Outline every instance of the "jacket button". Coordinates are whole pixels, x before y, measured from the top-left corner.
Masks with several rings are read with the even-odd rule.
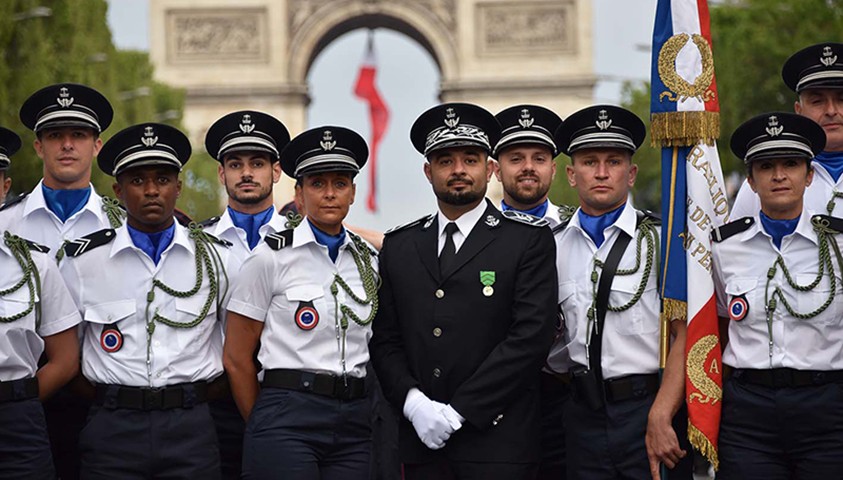
[[[433,375],[435,378],[439,378],[441,375],[441,371],[438,367],[433,369]]]
[[[434,337],[440,337],[442,334],[442,330],[440,327],[436,327],[433,329],[433,333]]]
[[[444,297],[445,294],[443,290],[441,289],[437,289],[435,292],[435,294],[436,298],[440,299]]]

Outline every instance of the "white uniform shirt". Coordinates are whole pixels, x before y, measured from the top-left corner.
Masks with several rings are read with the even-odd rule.
[[[831,176],[819,162],[814,161],[812,164],[815,171],[812,183],[806,189],[804,195],[804,207],[808,212],[816,214],[828,214],[827,207],[828,202],[833,198],[835,192],[843,193],[843,174],[836,183]],[[760,201],[756,193],[752,190],[745,179],[735,200],[730,217],[733,221],[746,216],[757,216],[761,209]],[[843,198],[837,198],[832,215],[838,217],[843,217]]]
[[[205,229],[208,233],[233,244],[229,249],[226,269],[230,284],[236,286],[236,278],[244,261],[252,252],[248,244],[246,231],[234,224],[227,208],[220,216],[219,221]],[[286,229],[286,218],[278,214],[274,207],[270,220],[259,228],[259,234],[261,239],[257,245],[260,245],[267,234],[278,232]]]
[[[264,323],[258,359],[265,369],[292,369],[337,375],[342,375],[343,369],[341,352],[342,344],[338,337],[338,321],[335,314],[337,308],[330,290],[335,274],[339,274],[359,298],[366,298],[361,278],[350,250],[355,248],[348,234],[339,249],[336,263],[331,261],[327,248],[317,242],[306,220],[293,231],[293,243],[277,251],[262,242],[244,264],[228,305],[228,310]],[[349,318],[346,336],[346,370],[349,377],[365,377],[365,364],[369,361],[368,342],[371,336],[371,324],[362,327]],[[336,298],[339,303],[348,306],[362,319],[367,319],[372,307],[359,305],[340,287]],[[296,311],[305,306],[310,302],[318,317],[318,322],[309,329],[301,328],[296,320]],[[376,257],[372,256],[372,268],[377,272]]]
[[[34,310],[22,318],[8,323],[0,323],[0,381],[10,381],[25,378],[34,377],[38,368],[38,361],[44,350],[44,342],[42,338],[57,334],[75,326],[81,322],[81,317],[63,281],[53,258],[48,254],[31,251],[32,259],[40,275],[41,287],[41,298],[35,293],[35,299],[41,302],[41,326],[36,330],[36,319]],[[0,280],[0,290],[6,290],[18,283],[23,275],[22,269],[10,250],[5,244],[0,233]],[[28,286],[24,285],[16,291],[0,297],[0,316],[7,317],[15,315],[27,309],[29,305],[30,293]]]
[[[787,367],[802,370],[843,370],[843,304],[839,301],[843,283],[834,252],[830,252],[837,280],[834,300],[824,312],[813,318],[803,320],[792,317],[778,297],[772,321],[773,355],[770,357],[765,295],[768,270],[780,254],[797,284],[804,285],[813,282],[818,271],[818,239],[813,230],[808,212],[803,212],[794,233],[783,238],[780,251],[774,246],[771,236],[764,231],[757,215],[754,224],[745,231],[734,235],[720,242],[712,242],[712,249],[719,316],[729,318],[728,305],[734,298],[744,296],[749,306],[745,316],[741,321],[729,320],[729,342],[723,354],[723,363],[736,368],[763,369]],[[824,303],[829,293],[829,278],[824,276],[816,288],[809,292],[796,292],[786,280],[780,265],[769,287],[771,296],[775,287],[780,287],[786,299],[799,314],[811,312]],[[835,238],[839,245],[843,239]]]
[[[605,262],[620,229],[627,232],[631,238],[617,269],[629,269],[635,267],[636,237],[636,211],[628,202],[618,220],[604,230],[605,239],[599,249],[580,225],[578,212],[574,214],[567,228],[556,235],[559,290],[559,302],[565,321],[568,352],[573,363],[588,367],[586,349],[587,312],[593,301],[593,286],[590,279],[595,257]],[[607,311],[602,339],[602,371],[604,380],[635,374],[657,373],[659,365],[659,320],[660,304],[657,289],[657,257],[640,300],[626,311],[620,312]],[[610,306],[621,306],[627,303],[634,295],[642,278],[644,263],[648,251],[646,239],[642,244],[642,261],[638,272],[630,275],[615,275],[609,297]],[[547,363],[555,370],[560,371],[565,366],[557,364],[558,358],[553,354]]]
[[[211,380],[222,373],[222,341],[217,323],[217,304],[215,298],[204,319],[193,328],[175,328],[156,321],[152,337],[147,334],[147,294],[152,288],[153,278],[158,279],[171,288],[180,291],[191,290],[196,283],[195,248],[186,228],[176,223],[173,241],[162,254],[158,266],[141,250],[134,245],[125,225],[116,230],[115,239],[109,243],[92,249],[76,257],[67,257],[59,264],[62,274],[85,322],[82,352],[82,372],[91,382],[141,387],[160,387],[182,383]],[[157,288],[148,310],[150,319],[156,311],[162,316],[175,322],[186,323],[193,321],[201,312],[210,290],[208,277],[203,273],[202,285],[196,294],[187,298],[175,298]],[[123,344],[118,351],[109,354],[101,343],[102,332],[111,324],[116,324],[122,334]],[[225,248],[219,246],[218,250],[224,263],[227,253]],[[220,289],[224,289],[224,279],[219,278]]]
[[[70,217],[63,224],[59,219],[47,206],[42,189],[43,179],[27,197],[19,203],[8,208],[0,213],[0,231],[8,230],[14,234],[50,248],[50,254],[55,255],[64,241],[75,239],[105,228],[110,228],[110,224],[103,208],[102,198],[91,186],[91,192],[88,200],[82,209]]]

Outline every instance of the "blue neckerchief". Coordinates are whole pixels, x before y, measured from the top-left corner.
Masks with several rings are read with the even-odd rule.
[[[817,155],[814,160],[822,165],[829,173],[835,182],[837,182],[843,172],[843,152],[830,152],[824,151]]]
[[[800,217],[797,217],[793,219],[785,220],[771,219],[762,212],[760,212],[760,220],[765,232],[766,232],[771,236],[776,247],[780,249],[782,240],[784,236],[792,234],[795,230],[799,221]]]
[[[502,199],[501,204],[501,210],[503,211],[514,210],[541,218],[545,216],[549,205],[549,201],[547,200],[539,205],[531,209],[525,210],[519,210],[507,205]]]
[[[614,210],[599,216],[592,216],[587,214],[580,209],[579,212],[579,219],[581,228],[588,234],[598,248],[604,243],[604,230],[616,222],[623,211],[625,203]]]
[[[86,204],[90,196],[91,190],[90,186],[82,189],[56,190],[48,187],[42,183],[42,192],[48,209],[54,213],[63,223],[74,214],[80,211]]]
[[[250,249],[254,249],[261,239],[259,231],[261,227],[270,221],[275,206],[271,206],[262,212],[255,214],[248,214],[235,211],[229,206],[227,209],[234,225],[244,230],[247,235],[247,242]]]
[[[316,227],[308,220],[307,222],[311,229],[317,242],[318,243],[327,247],[332,262],[336,262],[340,245],[345,241],[346,231],[343,226],[340,233],[336,235],[327,234]]]
[[[175,221],[171,226],[162,231],[153,233],[148,233],[137,230],[127,224],[128,231],[134,245],[140,249],[150,257],[157,266],[159,262],[162,254],[170,244],[173,239],[175,231]]]

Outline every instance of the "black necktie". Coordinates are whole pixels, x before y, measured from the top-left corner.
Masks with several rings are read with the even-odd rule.
[[[456,255],[456,247],[453,239],[453,235],[458,229],[457,225],[453,222],[449,222],[444,229],[446,236],[445,243],[439,257],[440,272],[445,272],[451,266]]]

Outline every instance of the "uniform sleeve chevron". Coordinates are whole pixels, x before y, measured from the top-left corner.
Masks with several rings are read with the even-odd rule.
[[[293,229],[290,229],[279,232],[275,232],[267,235],[266,234],[265,241],[271,249],[276,250],[276,251],[291,245],[293,238]]]
[[[63,249],[66,256],[73,257],[79,256],[86,252],[103,245],[110,243],[116,237],[114,229],[103,229],[75,240],[69,241],[64,244]]]
[[[26,240],[28,246],[29,246],[30,250],[39,252],[44,253],[49,253],[50,249],[49,247],[42,245],[36,243],[28,240]]]

